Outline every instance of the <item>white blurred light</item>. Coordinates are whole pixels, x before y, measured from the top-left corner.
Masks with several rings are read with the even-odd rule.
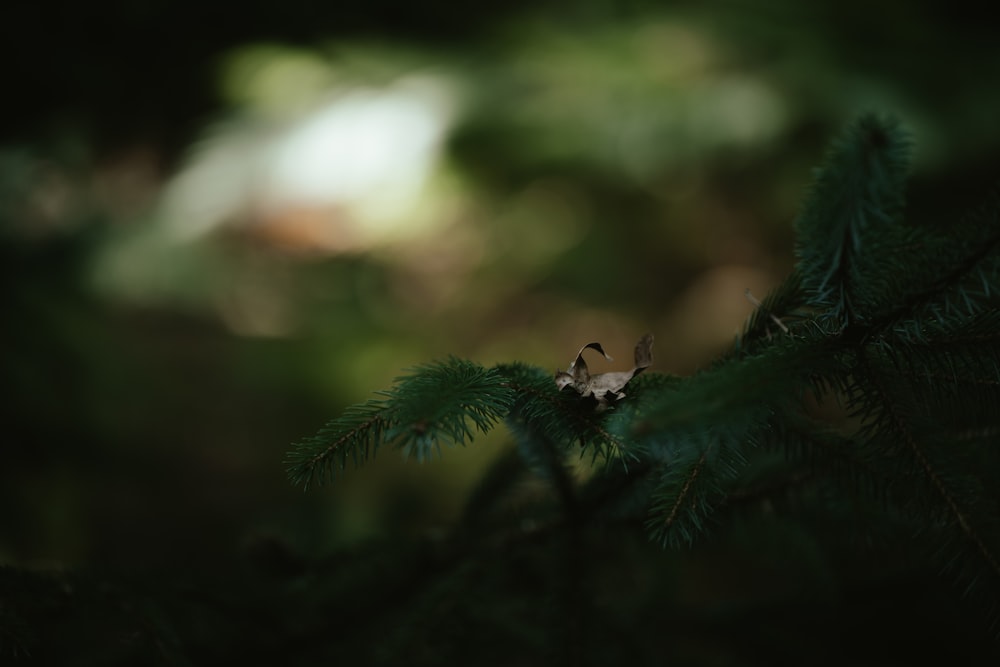
[[[223,224],[254,222],[264,218],[278,218],[286,211],[335,209],[349,214],[336,223],[353,225],[352,235],[371,243],[378,235],[407,226],[406,212],[420,199],[456,110],[454,96],[445,81],[427,76],[412,76],[381,89],[368,88],[343,91],[305,115],[276,128],[256,121],[236,122],[217,130],[197,151],[186,168],[170,183],[164,201],[166,221],[180,238],[193,239]]]
[[[272,203],[281,203],[288,200],[301,204],[357,201],[389,192],[410,191],[423,182],[434,160],[443,133],[444,109],[422,91],[404,88],[381,91],[363,91],[346,94],[312,115],[275,145],[270,157],[265,187]]]

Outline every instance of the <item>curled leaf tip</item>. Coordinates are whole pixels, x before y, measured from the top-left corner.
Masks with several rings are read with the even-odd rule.
[[[625,396],[624,388],[633,378],[645,369],[652,365],[653,334],[647,333],[637,342],[634,352],[634,367],[629,371],[611,372],[591,375],[582,355],[586,349],[593,349],[603,355],[608,361],[613,360],[603,349],[600,343],[594,342],[584,345],[566,371],[556,371],[555,378],[556,386],[561,390],[570,386],[584,398],[593,397],[597,402],[597,410],[602,411]]]

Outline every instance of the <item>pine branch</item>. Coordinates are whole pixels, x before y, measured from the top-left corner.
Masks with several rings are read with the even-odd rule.
[[[918,437],[902,407],[874,370],[867,356],[861,353],[858,359],[859,379],[870,384],[870,390],[859,386],[859,395],[854,401],[867,403],[861,409],[870,425],[863,429],[869,434],[869,446],[878,447],[880,442],[897,443],[901,445],[899,453],[910,458],[932,488],[952,520],[995,576],[1000,580],[1000,558],[981,535],[971,519],[969,512],[958,499],[955,489],[946,481],[947,474],[940,470],[940,465],[932,462],[922,438]]]
[[[469,422],[480,432],[485,433],[506,416],[514,399],[514,393],[497,370],[484,368],[474,363],[453,357],[443,362],[436,362],[420,367],[410,375],[400,378],[393,390],[383,393],[392,409],[392,425],[385,435],[391,439],[398,439],[407,454],[423,460],[442,443],[451,444],[465,444],[475,438]]]
[[[711,434],[672,442],[669,447],[672,456],[661,468],[661,476],[653,492],[650,510],[646,525],[652,539],[671,549],[693,544],[698,536],[707,532],[710,516],[726,500],[730,486],[747,464],[743,442],[730,442]]]
[[[758,352],[769,344],[774,337],[790,334],[788,328],[807,315],[803,310],[806,304],[806,295],[803,289],[801,275],[795,271],[775,289],[771,291],[755,309],[745,324],[742,335],[736,340],[732,354],[743,356]]]
[[[859,439],[850,437],[836,431],[829,424],[817,421],[804,413],[787,412],[776,416],[762,432],[760,445],[764,450],[780,452],[784,461],[797,469],[804,468],[814,478],[846,491],[852,499],[869,498],[885,508],[887,500],[886,494],[890,479],[889,475]]]
[[[773,414],[799,409],[803,389],[816,377],[833,375],[841,368],[837,355],[843,347],[842,341],[804,332],[793,339],[785,336],[776,339],[759,353],[738,359],[733,358],[677,383],[671,390],[658,392],[631,425],[631,435],[641,445],[655,444],[657,438],[673,432],[699,430],[710,426],[725,431],[729,440],[737,440],[768,421]]]
[[[943,233],[928,229],[920,230],[921,242],[899,264],[906,266],[904,288],[895,304],[870,322],[870,335],[880,335],[886,331],[902,328],[917,340],[923,328],[950,321],[965,320],[981,316],[983,310],[997,310],[1000,306],[1000,296],[997,286],[1000,281],[1000,190],[997,190],[978,211],[966,217]]]
[[[465,444],[475,436],[469,422],[482,433],[488,431],[507,414],[513,401],[513,392],[501,374],[494,369],[486,369],[468,361],[452,358],[416,368],[413,373],[398,379],[393,389],[380,393],[384,398],[349,407],[342,416],[329,422],[314,436],[295,444],[286,461],[291,479],[307,488],[314,481],[321,483],[332,476],[334,470],[344,468],[349,457],[357,464],[367,461],[381,445],[391,443],[422,461],[442,444]]]
[[[516,397],[511,407],[509,419],[525,423],[551,442],[566,443],[578,443],[583,447],[590,447],[595,458],[600,456],[608,460],[630,457],[630,449],[624,437],[608,429],[603,414],[596,410],[596,403],[593,399],[583,398],[571,391],[559,391],[551,375],[538,368],[518,363],[498,365],[497,371],[502,374]]]
[[[473,497],[463,526],[469,527],[509,495],[527,470],[549,481],[563,507],[561,520],[551,514],[551,498],[538,507],[545,530],[570,528],[574,540],[582,539],[582,517],[633,520],[643,514],[651,537],[665,547],[690,545],[707,532],[711,522],[732,519],[721,507],[748,512],[784,499],[783,512],[802,511],[814,522],[826,511],[843,531],[854,518],[867,522],[854,533],[871,536],[888,527],[894,537],[917,521],[927,534],[949,538],[940,557],[967,569],[965,581],[991,581],[987,593],[1000,591],[1000,506],[990,490],[1000,483],[1000,427],[995,406],[1000,405],[1000,196],[975,217],[946,230],[901,223],[908,142],[896,122],[865,115],[833,145],[796,223],[798,264],[792,275],[757,306],[731,351],[704,370],[686,379],[655,373],[636,374],[650,365],[651,336],[641,339],[632,372],[603,374],[616,388],[597,397],[582,352],[602,347],[588,342],[568,370],[556,374],[516,362],[487,369],[458,358],[421,367],[375,400],[353,407],[295,448],[289,458],[291,478],[304,485],[327,478],[350,457],[361,463],[387,443],[423,459],[443,442],[463,444],[504,420],[520,454],[501,461]],[[566,465],[574,451],[606,464],[582,484]],[[806,409],[812,398],[822,403],[823,419]]]
[[[682,542],[689,544],[693,543],[695,534],[703,529],[703,516],[708,514],[711,508],[704,493],[695,493],[695,485],[704,470],[707,450],[694,461],[686,465],[673,464],[667,469],[669,474],[661,479],[658,500],[653,504],[651,513],[655,518],[651,518],[647,527],[651,530],[653,538],[667,546],[675,547]],[[718,491],[712,484],[709,490]]]
[[[891,263],[891,252],[907,242],[900,227],[894,225],[902,209],[904,183],[908,157],[908,142],[895,122],[866,114],[854,124],[834,144],[816,178],[805,207],[796,221],[798,268],[809,303],[823,312],[824,318],[840,329],[870,316],[873,311],[893,299],[897,283]]]
[[[330,421],[312,437],[294,444],[285,462],[292,482],[306,490],[315,482],[322,484],[325,479],[331,477],[334,469],[344,469],[348,457],[353,458],[355,465],[365,462],[385,439],[385,435],[391,423],[391,411],[384,401],[370,400],[365,403],[349,407],[341,416]]]
[[[933,414],[939,426],[963,425],[974,428],[977,424],[988,425],[995,422],[996,406],[1000,401],[1000,311],[990,309],[969,317],[954,315],[946,319],[928,322],[922,325],[902,326],[875,338],[866,346],[870,362],[878,365],[877,371],[894,391],[907,404],[919,405],[928,414]]]

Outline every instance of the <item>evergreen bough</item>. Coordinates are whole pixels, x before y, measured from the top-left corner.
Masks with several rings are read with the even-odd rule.
[[[482,477],[450,532],[414,537],[399,531],[320,555],[304,554],[278,537],[247,542],[244,558],[202,571],[115,573],[0,567],[0,664],[175,665],[688,664],[692,665],[999,664],[1000,532],[1000,343],[1000,201],[995,198],[966,218],[928,224],[902,220],[908,140],[893,121],[867,115],[852,125],[832,147],[797,220],[797,268],[756,309],[733,346],[702,372],[684,378],[648,370],[650,338],[639,341],[633,371],[591,377],[580,357],[558,379],[545,370],[518,362],[487,367],[455,357],[418,367],[373,399],[349,409],[288,452],[292,480],[309,488],[391,446],[420,460],[504,424],[513,442]]]
[[[604,412],[568,388],[559,392],[549,371],[516,362],[487,368],[456,357],[417,368],[375,399],[351,408],[288,452],[289,477],[304,488],[330,479],[350,461],[365,462],[381,447],[401,448],[421,459],[443,444],[468,444],[476,434],[505,423],[516,445],[516,454],[501,457],[470,498],[459,535],[496,520],[497,510],[527,476],[548,481],[556,501],[549,514],[535,508],[532,531],[641,519],[652,539],[671,550],[698,543],[743,517],[781,512],[814,526],[818,539],[888,546],[912,561],[943,572],[981,602],[982,618],[996,630],[1000,582],[1000,208],[995,198],[977,212],[944,225],[917,224],[903,219],[909,145],[907,137],[895,121],[867,114],[849,127],[830,149],[796,221],[797,263],[793,273],[758,306],[732,348],[711,366],[688,378],[649,371],[630,382],[626,397]],[[568,465],[581,454],[598,463],[589,475],[574,474]]]

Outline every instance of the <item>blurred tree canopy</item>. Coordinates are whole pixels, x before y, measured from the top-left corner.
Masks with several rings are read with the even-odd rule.
[[[219,573],[237,562],[295,563],[348,546],[371,554],[400,535],[423,535],[459,516],[465,491],[504,445],[502,433],[432,464],[403,466],[391,459],[307,496],[289,486],[280,460],[289,444],[415,364],[454,353],[487,364],[516,359],[554,369],[590,339],[626,351],[641,331],[656,331],[658,369],[691,374],[727,346],[752,307],[743,290],[762,296],[786,274],[793,261],[792,220],[827,140],[861,111],[894,113],[916,139],[907,207],[915,220],[947,227],[959,201],[974,206],[995,183],[1000,153],[1000,90],[994,84],[1000,56],[986,5],[966,2],[622,2],[368,3],[248,2],[240,4],[147,1],[15,3],[1,12],[0,54],[7,65],[0,114],[0,265],[3,276],[4,453],[0,473],[0,564],[27,569],[89,568],[102,572]]]

